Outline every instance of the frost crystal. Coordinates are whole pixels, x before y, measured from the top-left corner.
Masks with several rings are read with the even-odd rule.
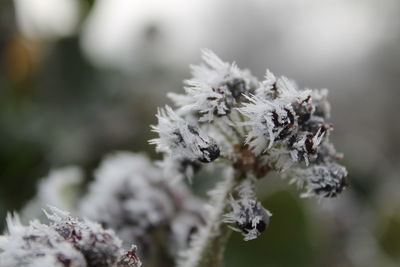
[[[230,228],[236,231],[241,232],[244,236],[245,241],[251,240],[257,238],[268,226],[270,218],[272,215],[268,210],[264,209],[260,202],[257,202],[249,181],[246,181],[238,188],[239,192],[239,199],[235,200],[231,195],[230,204],[232,211],[224,215],[224,223],[234,224],[235,226]]]
[[[157,116],[158,120],[158,125],[152,127],[154,132],[159,133],[159,138],[150,140],[150,144],[155,144],[157,151],[167,153],[177,159],[186,159],[194,161],[197,160],[206,163],[213,161],[221,154],[218,146],[214,139],[204,133],[197,126],[188,123],[180,117],[167,105],[165,109],[160,109]]]
[[[184,114],[191,113],[199,114],[199,121],[204,122],[210,122],[214,120],[214,116],[220,117],[229,114],[232,108],[236,105],[243,99],[243,95],[248,95],[254,92],[258,82],[256,78],[252,76],[248,70],[240,70],[235,63],[230,64],[222,61],[219,57],[209,50],[204,50],[202,57],[207,65],[192,66],[192,79],[185,81],[185,95],[181,95],[170,93],[169,97],[181,108],[177,111]]]

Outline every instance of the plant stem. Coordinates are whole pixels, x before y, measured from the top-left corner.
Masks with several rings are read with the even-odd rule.
[[[193,240],[189,249],[183,253],[181,261],[178,264],[179,267],[220,267],[222,262],[226,244],[232,230],[227,225],[222,222],[224,214],[228,212],[229,206],[228,199],[243,178],[243,176],[240,172],[231,173],[225,177],[210,194],[210,213],[206,225],[200,229],[197,236]]]

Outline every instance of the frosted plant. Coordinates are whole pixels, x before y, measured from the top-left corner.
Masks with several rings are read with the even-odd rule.
[[[169,175],[192,178],[195,171],[211,164],[225,167],[226,171],[223,179],[210,194],[207,222],[194,237],[189,248],[181,253],[178,265],[182,267],[219,266],[230,230],[226,224],[243,234],[245,240],[251,240],[258,236],[267,228],[271,214],[257,200],[253,188],[258,179],[265,177],[270,171],[276,171],[303,190],[303,196],[312,197],[336,197],[347,185],[347,170],[336,162],[341,158],[328,139],[333,126],[326,122],[330,115],[330,106],[327,100],[327,90],[299,89],[294,82],[283,76],[277,76],[267,69],[264,81],[258,82],[249,71],[239,69],[235,63],[226,63],[208,49],[203,52],[204,65],[192,66],[192,78],[185,81],[184,94],[169,93],[169,96],[178,108],[174,110],[168,106],[157,113],[158,124],[151,128],[160,136],[149,142],[156,145],[156,151],[164,153],[164,159],[160,164]]]
[[[30,222],[29,226],[23,226],[20,222],[18,215],[8,215],[7,221],[8,233],[0,237],[0,266],[9,267],[24,266],[51,267],[49,266],[71,267],[100,266],[109,267],[115,266],[120,267],[138,267],[142,264],[136,256],[136,247],[133,245],[130,251],[124,252],[121,247],[121,242],[112,231],[103,229],[99,224],[86,220],[84,221],[71,217],[68,212],[62,211],[54,207],[50,207],[46,214],[52,222],[50,225],[45,225],[36,220]]]
[[[115,230],[117,235],[123,239],[125,247],[133,243],[138,244],[140,253],[147,266],[155,265],[172,266],[177,252],[188,246],[188,242],[198,227],[204,223],[202,203],[197,199],[191,196],[183,184],[176,180],[172,185],[169,179],[165,179],[163,171],[152,163],[145,155],[126,152],[119,152],[105,157],[100,166],[95,173],[95,179],[89,186],[89,192],[82,200],[80,204],[80,212],[83,216],[99,222],[104,226]]]

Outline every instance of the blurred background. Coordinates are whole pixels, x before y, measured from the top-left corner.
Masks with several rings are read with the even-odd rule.
[[[259,193],[266,207],[274,214],[269,230],[255,241],[243,243],[239,234],[233,235],[226,252],[226,266],[344,266],[400,266],[400,127],[398,116],[400,73],[400,2],[395,0],[262,1],[198,0],[141,1],[125,0],[16,0],[0,2],[0,229],[2,229],[7,211],[18,210],[35,195],[37,181],[48,174],[49,169],[73,164],[83,167],[88,178],[104,154],[117,150],[144,151],[155,157],[154,149],[146,143],[152,136],[149,125],[155,123],[156,107],[170,103],[165,94],[170,91],[182,92],[182,80],[190,77],[188,64],[200,62],[200,48],[211,48],[225,61],[236,61],[241,68],[248,68],[261,79],[267,67],[279,75],[285,75],[296,80],[301,87],[316,88],[329,88],[334,128],[332,138],[338,150],[344,152],[344,165],[348,167],[351,186],[340,198],[320,202],[298,198],[298,192],[276,177],[265,179]]]

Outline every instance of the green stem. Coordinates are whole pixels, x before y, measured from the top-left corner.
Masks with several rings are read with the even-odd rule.
[[[211,204],[210,215],[205,226],[199,230],[198,234],[194,239],[189,249],[184,254],[182,259],[178,265],[180,267],[217,267],[221,266],[226,245],[232,230],[223,223],[223,215],[229,211],[229,205],[228,200],[230,195],[233,194],[234,190],[243,179],[243,175],[236,171],[235,174],[230,176],[225,177],[224,181],[218,184],[214,191],[210,193],[211,197],[210,206]]]

